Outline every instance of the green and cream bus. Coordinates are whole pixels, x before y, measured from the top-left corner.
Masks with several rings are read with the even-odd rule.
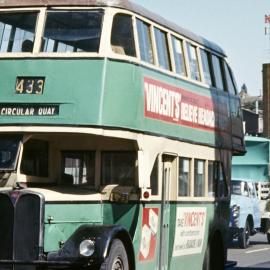
[[[187,269],[222,270],[226,259],[229,211],[231,157],[244,153],[241,114],[235,81],[224,52],[219,46],[168,21],[129,1],[113,0],[0,0],[0,244],[0,270],[64,269],[141,270],[172,270]]]

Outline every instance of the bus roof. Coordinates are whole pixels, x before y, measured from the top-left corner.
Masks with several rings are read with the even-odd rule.
[[[222,48],[216,44],[177,25],[173,23],[168,21],[162,17],[154,13],[153,13],[139,5],[135,4],[128,0],[22,0],[0,0],[0,8],[25,7],[49,7],[58,6],[62,7],[83,6],[97,6],[104,7],[109,6],[128,10],[136,13],[153,21],[194,41],[224,56],[226,56]]]

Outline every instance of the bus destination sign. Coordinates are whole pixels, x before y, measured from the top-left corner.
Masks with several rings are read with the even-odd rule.
[[[59,115],[59,105],[54,105],[50,104],[46,105],[32,104],[22,104],[14,105],[4,104],[0,104],[0,116],[43,116],[41,117],[48,116],[54,116]]]

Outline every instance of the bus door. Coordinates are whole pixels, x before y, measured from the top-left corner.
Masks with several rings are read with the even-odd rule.
[[[170,228],[170,202],[171,194],[173,179],[175,175],[175,169],[174,162],[176,158],[175,156],[167,155],[163,155],[162,158],[163,165],[162,184],[162,193],[161,216],[161,228],[159,256],[159,270],[167,270],[169,261],[169,242],[170,236],[169,238]]]

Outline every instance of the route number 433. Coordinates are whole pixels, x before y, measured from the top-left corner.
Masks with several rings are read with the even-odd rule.
[[[17,77],[15,89],[16,94],[39,94],[37,95],[43,94],[44,86],[45,82],[45,78],[43,77]]]

